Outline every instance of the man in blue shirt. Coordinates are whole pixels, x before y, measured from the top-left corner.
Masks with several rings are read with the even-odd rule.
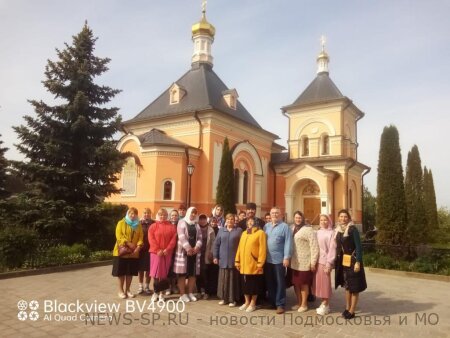
[[[264,230],[267,236],[267,251],[266,262],[264,266],[264,272],[269,299],[274,307],[276,307],[276,313],[280,314],[285,313],[286,299],[285,275],[292,252],[292,233],[287,224],[282,221],[281,213],[279,207],[273,207],[270,212],[271,217],[271,221],[264,226]]]

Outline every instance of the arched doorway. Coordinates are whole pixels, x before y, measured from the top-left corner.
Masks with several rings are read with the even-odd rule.
[[[301,210],[304,214],[307,221],[311,224],[315,225],[319,224],[319,216],[321,212],[320,188],[316,182],[310,179],[302,179],[296,184],[294,192],[295,195],[294,200],[294,210]]]

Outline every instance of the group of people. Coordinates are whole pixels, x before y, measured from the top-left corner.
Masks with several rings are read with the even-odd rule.
[[[264,220],[256,217],[256,203],[247,203],[245,214],[224,214],[222,206],[217,205],[210,216],[199,214],[195,207],[186,208],[182,204],[178,210],[172,210],[169,215],[166,209],[159,209],[154,222],[149,209],[145,209],[143,218],[139,221],[137,210],[130,207],[125,218],[119,221],[116,228],[116,243],[113,254],[113,276],[118,277],[120,299],[136,297],[130,290],[132,277],[139,275],[139,293],[150,293],[150,278],[154,279],[153,299],[163,301],[166,294],[179,293],[182,302],[195,302],[199,296],[205,299],[217,295],[220,305],[237,306],[242,300],[241,311],[251,312],[256,310],[258,300],[267,300],[278,315],[286,311],[286,289],[293,285],[296,297],[296,305],[291,308],[301,313],[308,310],[308,296],[310,292],[323,301],[316,310],[318,315],[327,315],[330,311],[329,300],[332,294],[331,271],[335,268],[335,287],[345,287],[345,306],[342,316],[347,319],[354,318],[359,294],[367,288],[362,258],[362,251],[358,229],[353,225],[349,212],[344,209],[339,211],[335,228],[329,215],[320,215],[320,227],[318,231],[305,222],[303,212],[295,211],[293,224],[289,226],[283,220],[280,208],[274,206]]]

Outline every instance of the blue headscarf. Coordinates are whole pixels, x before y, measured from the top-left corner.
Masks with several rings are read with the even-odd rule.
[[[125,217],[125,222],[131,227],[133,231],[136,231],[137,227],[139,223],[139,220],[137,219],[133,221],[130,219],[128,215],[129,211],[127,211],[127,213]]]

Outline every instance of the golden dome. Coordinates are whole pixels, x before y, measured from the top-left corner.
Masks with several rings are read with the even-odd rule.
[[[320,51],[322,52],[318,55],[317,60],[325,58],[325,59],[329,59],[329,58],[328,54],[324,51]]]
[[[212,37],[214,37],[215,33],[215,27],[206,20],[206,17],[204,13],[203,14],[202,19],[198,22],[192,25],[192,36],[195,36],[201,34],[206,34]]]

